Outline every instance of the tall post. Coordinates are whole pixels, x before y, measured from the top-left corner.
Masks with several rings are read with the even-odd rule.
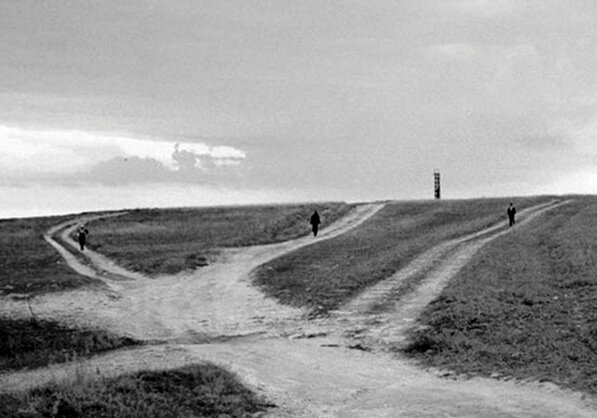
[[[434,195],[435,199],[441,199],[441,195],[440,174],[438,169],[434,169]]]

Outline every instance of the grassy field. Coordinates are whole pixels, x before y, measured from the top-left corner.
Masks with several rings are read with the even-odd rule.
[[[68,289],[95,282],[93,280],[80,275],[75,272],[66,265],[61,257],[43,238],[43,233],[50,227],[68,219],[68,217],[44,217],[36,218],[0,220],[0,283],[0,293],[38,293]]]
[[[427,327],[414,334],[406,353],[426,365],[452,369],[459,373],[488,376],[494,373],[522,379],[548,380],[571,388],[597,394],[597,258],[597,197],[576,198],[573,203],[548,212],[533,224],[499,238],[481,251],[451,282],[438,299],[429,306],[421,317],[421,323]]]
[[[314,208],[319,210],[324,225],[331,223],[348,212],[352,206],[344,203],[319,203],[317,204],[227,207],[192,209],[153,209],[132,211],[124,216],[95,221],[89,224],[89,246],[130,269],[151,275],[164,274],[172,274],[206,265],[216,255],[218,247],[232,247],[280,242],[310,233],[309,218]]]
[[[425,327],[413,334],[405,352],[425,365],[451,369],[467,374],[512,376],[516,378],[546,380],[593,394],[597,393],[597,265],[597,198],[577,198],[575,202],[546,213],[532,224],[516,229],[484,248],[425,311],[421,320]],[[253,272],[255,282],[282,303],[311,308],[313,315],[324,315],[364,289],[393,274],[426,249],[448,239],[479,230],[501,220],[506,225],[505,210],[510,199],[481,199],[461,201],[394,202],[357,228],[336,238],[319,242],[278,258]],[[309,233],[308,219],[313,206],[291,206],[156,210],[135,210],[124,216],[90,223],[90,245],[127,267],[150,273],[173,273],[209,262],[217,247],[248,245],[286,240]],[[234,377],[214,365],[197,365],[170,372],[143,372],[112,379],[84,379],[70,385],[55,385],[18,396],[0,395],[0,416],[32,417],[55,416],[58,409],[71,412],[63,416],[252,416],[271,406],[243,387]],[[42,237],[44,230],[68,218],[64,217],[0,221],[0,287],[5,292],[33,293],[65,289],[93,282],[72,272]],[[0,320],[0,370],[36,367],[136,343],[104,332],[69,329],[53,322]],[[345,204],[317,205],[326,225],[351,209]],[[518,210],[551,199],[547,197],[514,199]]]
[[[114,417],[128,417],[251,416],[271,406],[245,388],[234,376],[215,366],[206,364],[169,372],[144,372],[109,380],[86,380],[67,385],[55,385],[18,396],[0,394],[0,416],[15,417]],[[70,289],[95,282],[77,274],[68,267],[60,256],[43,238],[43,234],[48,228],[73,217],[69,216],[23,219],[0,220],[0,292],[33,294]],[[19,320],[0,318],[0,372],[39,367],[85,357],[105,351],[137,344],[136,341],[99,330],[72,329],[53,321]],[[284,236],[287,230],[282,224],[286,217],[268,225],[270,234]],[[349,208],[345,205],[339,205],[336,209],[328,212],[329,216],[337,216]],[[151,217],[158,211],[147,211]],[[242,215],[235,222],[242,222]],[[145,211],[134,211],[140,215]],[[225,228],[223,219],[221,229]]]
[[[52,226],[70,218],[65,216],[21,219],[0,220],[0,293],[22,293],[31,295],[74,288],[96,282],[78,274],[68,267],[58,253],[42,238],[45,231]],[[132,340],[97,330],[72,329],[53,321],[19,320],[0,318],[0,371],[39,367],[52,363],[60,362],[134,344]]]
[[[365,288],[390,276],[423,251],[444,240],[481,229],[501,220],[505,222],[505,211],[510,199],[479,199],[473,200],[402,202],[389,204],[372,218],[357,228],[336,238],[320,242],[316,245],[308,246],[271,261],[257,269],[253,274],[255,283],[264,291],[286,305],[310,307],[313,315],[319,315],[337,307]],[[548,197],[515,199],[516,205],[519,209],[549,200]]]
[[[89,356],[100,352],[137,344],[137,342],[129,338],[121,337],[99,330],[72,329],[53,321],[21,320],[15,320],[0,318],[0,371],[13,370],[24,368],[33,368],[55,363],[65,362],[75,358]]]
[[[255,416],[273,406],[240,384],[234,375],[214,365],[201,364],[170,371],[145,371],[110,379],[92,379],[83,375],[69,384],[55,384],[20,395],[0,395],[0,416],[5,417],[25,418],[60,417],[68,418],[89,417],[100,418],[117,417],[121,418],[218,417],[248,417]]]

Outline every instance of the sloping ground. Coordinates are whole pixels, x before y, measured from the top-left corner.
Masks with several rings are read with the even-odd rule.
[[[265,296],[250,284],[248,277],[249,272],[264,262],[290,251],[335,237],[360,224],[377,212],[383,205],[379,204],[360,205],[342,219],[324,229],[316,239],[309,236],[283,243],[234,249],[225,252],[219,262],[192,272],[150,279],[138,273],[130,272],[115,264],[100,254],[86,250],[84,254],[95,265],[92,270],[65,250],[60,251],[79,273],[105,281],[111,290],[107,292],[84,290],[36,297],[32,302],[34,313],[41,318],[48,317],[85,326],[97,326],[141,340],[174,340],[185,342],[203,342],[215,338],[260,333],[284,333],[286,328],[294,329],[304,314],[304,310],[280,305]],[[29,307],[22,301],[6,300],[0,308],[0,313],[24,317],[29,316]],[[60,231],[61,240],[76,250],[77,245],[69,236],[78,223],[71,221],[58,226],[50,232]],[[89,216],[78,221],[90,221]],[[53,245],[60,246],[55,240]]]
[[[217,258],[221,248],[230,248],[259,245],[282,242],[308,235],[310,231],[308,220],[313,210],[317,209],[325,225],[330,225],[348,213],[354,205],[338,202],[321,202],[308,204],[262,205],[258,206],[163,209],[152,209],[132,210],[122,216],[97,219],[88,225],[90,232],[89,247],[101,253],[130,270],[138,271],[153,277],[166,274],[173,274],[211,264]]]
[[[43,233],[52,226],[63,221],[66,217],[42,217],[40,218],[18,219],[10,219],[0,220],[0,294],[33,294],[41,292],[52,292],[71,289],[94,283],[96,282],[79,275],[63,261],[62,257],[43,240]]]
[[[439,367],[449,367],[459,373],[510,376],[523,379],[529,376],[550,381],[597,395],[597,230],[597,199],[593,197],[579,197],[569,204],[547,213],[531,228],[515,229],[512,234],[505,235],[486,248],[453,278],[449,287],[425,309],[420,318],[424,327],[414,334],[408,353],[428,365]]]
[[[142,280],[115,282],[120,288],[114,297],[127,298],[127,294],[143,295],[143,309],[151,309],[148,317],[129,301],[103,299],[109,305],[98,310],[107,317],[98,316],[105,326],[131,330],[148,338],[156,337],[183,342],[200,342],[196,330],[206,330],[205,340],[212,340],[210,344],[169,344],[111,353],[86,362],[0,376],[0,388],[15,390],[39,385],[61,376],[67,379],[79,367],[114,375],[139,369],[170,368],[199,361],[213,361],[233,370],[280,407],[271,416],[325,417],[330,416],[445,416],[582,417],[596,416],[595,404],[577,394],[545,385],[504,382],[485,379],[463,380],[446,380],[419,369],[410,363],[378,350],[388,341],[400,341],[409,325],[385,331],[401,309],[400,302],[381,316],[377,313],[366,315],[369,306],[387,298],[387,292],[372,290],[330,317],[314,321],[303,320],[301,310],[280,306],[257,293],[248,283],[249,267],[315,241],[305,239],[282,244],[238,250],[231,253],[220,277],[213,271],[195,279],[210,285],[194,287],[194,281],[185,276],[154,281]],[[441,244],[429,258],[430,272],[412,298],[407,316],[420,311],[442,288],[449,279],[482,245],[507,231],[497,226],[453,245]],[[373,215],[380,206],[362,206],[346,220],[327,232],[327,237],[342,233]],[[251,310],[261,309],[262,319],[236,316],[234,307],[224,306],[226,300],[237,301],[244,316]],[[521,215],[520,229],[549,207],[541,205]],[[50,304],[50,299],[35,302],[35,309],[47,315],[63,313],[59,306],[44,311]],[[371,347],[373,352],[350,350],[347,346],[355,346],[355,339]],[[205,311],[195,308],[194,301],[200,296],[210,308]],[[215,315],[206,325],[196,322],[210,311]],[[232,338],[241,330],[261,333],[250,336]],[[141,287],[153,286],[156,282],[156,292],[137,293]],[[244,295],[229,299],[235,288],[243,288]],[[221,332],[227,338],[215,343],[213,333]],[[89,309],[79,305],[80,310],[91,319]],[[386,285],[391,290],[397,277],[392,277]],[[121,304],[116,317],[110,318],[115,306]],[[163,305],[151,313],[152,303]],[[252,260],[245,265],[241,253]],[[359,329],[363,330],[364,338],[359,339]],[[155,331],[152,321],[159,325]]]
[[[57,362],[64,362],[76,357],[88,357],[95,354],[136,344],[136,342],[128,338],[124,338],[102,330],[73,329],[67,325],[53,321],[33,319],[35,318],[18,320],[4,318],[0,318],[0,372],[19,369],[40,367]]]
[[[262,291],[284,304],[311,308],[311,316],[324,316],[331,310],[337,309],[364,290],[406,268],[407,264],[422,253],[442,242],[480,231],[494,224],[496,229],[507,226],[504,209],[510,200],[504,199],[476,199],[471,200],[405,202],[390,202],[373,218],[359,228],[316,246],[311,246],[286,254],[260,266],[254,273],[254,279]],[[546,196],[516,199],[519,210],[549,201]]]
[[[354,323],[347,332],[364,340],[372,340],[379,344],[396,349],[402,348],[408,330],[412,328],[423,309],[438,296],[451,278],[472,259],[475,254],[485,245],[491,241],[510,232],[508,227],[498,224],[481,231],[443,243],[422,254],[396,274],[373,287],[345,305],[337,314],[344,323]],[[523,219],[516,225],[518,229],[547,211],[552,210],[569,202],[549,202],[521,211],[519,216]],[[412,277],[420,279],[418,286],[400,299],[385,300],[394,294],[396,289]],[[384,302],[388,305],[385,312],[377,312],[376,305]]]
[[[0,388],[23,389],[62,379],[68,380],[77,373],[96,374],[97,369],[106,377],[139,370],[170,369],[205,361],[215,363],[238,374],[243,381],[280,407],[270,412],[272,417],[412,417],[451,416],[463,417],[594,417],[596,409],[592,409],[580,395],[561,390],[549,384],[518,384],[487,379],[457,380],[441,379],[389,354],[363,352],[342,347],[322,347],[326,340],[315,339],[301,340],[277,339],[254,338],[200,345],[162,345],[111,353],[80,364],[76,363],[0,377]]]
[[[98,377],[96,373],[89,379],[91,373],[78,370],[70,375],[68,380],[56,382],[29,391],[25,394],[0,394],[0,416],[14,418],[121,418],[210,417],[260,417],[272,406],[269,402],[240,383],[233,373],[215,365],[201,363],[168,370],[142,370],[110,377]]]

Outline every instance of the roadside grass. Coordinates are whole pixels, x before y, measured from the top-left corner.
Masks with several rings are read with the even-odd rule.
[[[460,374],[511,377],[527,380],[548,381],[577,390],[597,395],[597,259],[597,197],[577,197],[574,202],[548,212],[526,227],[516,229],[488,245],[464,268],[451,281],[439,297],[430,304],[420,317],[422,328],[414,332],[404,352],[424,365],[453,370]]]
[[[445,240],[480,230],[502,220],[505,224],[505,210],[511,198],[485,199],[441,201],[398,202],[389,204],[372,218],[353,230],[334,238],[305,247],[276,259],[257,268],[252,274],[254,282],[267,294],[288,305],[311,308],[311,316],[325,315],[328,311],[336,308],[366,288],[392,275],[419,254]],[[519,209],[551,200],[549,196],[514,199]]]
[[[33,218],[0,220],[0,294],[24,294],[29,296],[49,292],[67,290],[87,285],[97,285],[99,282],[78,274],[68,267],[58,252],[43,239],[43,234],[52,226],[71,218],[71,216]],[[138,343],[128,338],[121,337],[99,330],[72,329],[54,321],[31,319],[18,319],[0,318],[0,371],[5,371],[39,367],[54,363],[65,362],[78,357],[84,357],[97,353]]]
[[[0,416],[28,418],[55,417],[81,418],[86,417],[102,418],[115,417],[125,418],[142,417],[150,418],[187,417],[247,417],[258,416],[269,408],[274,406],[242,385],[236,376],[217,366],[210,364],[200,364],[167,371],[144,371],[112,378],[91,377],[83,375],[77,376],[71,383],[55,383],[23,394],[11,395],[0,395]]]
[[[309,233],[309,218],[314,208],[318,208],[324,224],[329,224],[346,214],[354,206],[345,203],[329,202],[308,204],[177,209],[148,209],[134,210],[122,216],[98,220],[89,223],[89,247],[114,260],[124,267],[150,275],[171,274],[208,265],[218,252],[218,248],[244,246],[280,242],[299,237]]]
[[[69,328],[55,321],[27,319],[14,319],[0,318],[0,371],[13,370],[45,366],[49,364],[66,362],[76,358],[84,357],[108,350],[139,344],[140,343],[128,337],[120,337],[105,331]]]
[[[78,274],[68,267],[60,255],[42,237],[48,228],[70,218],[66,216],[48,217],[0,220],[0,273],[0,294],[13,293],[30,294],[64,290],[95,283],[94,280]]]

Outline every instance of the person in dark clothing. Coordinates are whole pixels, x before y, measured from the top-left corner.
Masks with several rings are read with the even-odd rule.
[[[514,225],[515,223],[516,208],[514,207],[512,202],[511,201],[510,205],[507,210],[507,215],[509,219],[509,225],[510,227]]]
[[[78,240],[80,247],[80,251],[84,251],[85,246],[86,242],[86,237],[89,232],[83,225],[80,225],[78,229]]]
[[[317,236],[319,224],[321,223],[320,217],[317,211],[318,210],[315,210],[310,219],[310,223],[312,226],[313,235],[316,236]]]

